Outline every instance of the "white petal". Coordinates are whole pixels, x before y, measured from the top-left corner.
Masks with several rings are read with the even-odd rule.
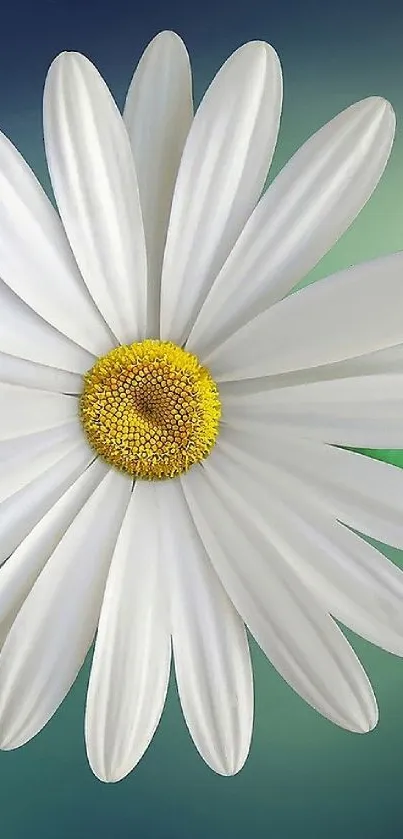
[[[315,504],[327,510],[336,518],[353,528],[379,541],[399,548],[403,548],[403,470],[389,464],[352,452],[307,439],[296,440],[292,434],[267,433],[265,427],[256,423],[250,422],[241,426],[238,422],[236,432],[227,427],[222,435],[222,443],[230,443],[253,460],[254,468],[259,469],[259,463],[266,467],[274,466],[293,479],[299,491]]]
[[[230,397],[232,400],[245,397],[249,394],[253,395],[265,391],[308,384],[312,383],[365,376],[377,376],[400,373],[403,369],[403,344],[333,363],[276,374],[258,378],[226,381],[220,383],[220,394],[224,399]]]
[[[205,468],[195,468],[182,478],[185,493],[200,534],[214,566],[235,606],[259,644],[284,679],[313,707],[329,719],[348,730],[362,732],[372,729],[377,723],[377,707],[371,686],[356,656],[341,632],[320,603],[303,583],[288,567],[277,550],[268,542],[262,522],[246,499],[241,497],[233,486],[221,478],[212,465],[214,461],[213,455],[206,463]],[[238,485],[242,480],[242,473],[239,469]]]
[[[252,392],[244,392],[241,382],[233,383],[233,390],[229,394],[221,393],[223,412],[226,422],[231,425],[238,418],[242,420],[257,420],[265,425],[266,433],[270,434],[272,429],[339,445],[378,448],[403,448],[403,373],[356,376],[319,381],[287,387],[263,389],[266,380],[257,380],[256,389],[259,381],[263,381],[263,387]]]
[[[182,41],[175,33],[167,31],[159,34],[151,42],[145,51],[134,74],[128,93],[123,115],[131,143],[136,168],[147,250],[148,274],[148,305],[147,328],[148,335],[159,335],[161,269],[169,217],[176,178],[185,142],[193,117],[192,88],[191,72],[188,54]]]
[[[56,426],[78,418],[78,402],[76,397],[67,395],[18,386],[0,382],[0,402],[1,406],[0,421],[0,440],[17,437]]]
[[[403,344],[390,347],[353,359],[350,359],[333,366],[337,375],[345,376],[354,375],[365,375],[387,373],[399,373],[403,368]]]
[[[71,341],[52,327],[41,318],[0,280],[0,351],[16,357],[73,372],[82,373],[91,368],[95,361],[95,357]]]
[[[403,253],[398,253],[350,268],[300,290],[291,295],[256,317],[203,359],[217,380],[228,380],[264,376],[327,364],[362,355],[403,342]]]
[[[280,64],[275,51],[264,42],[252,42],[240,48],[225,63],[207,91],[196,114],[184,149],[173,200],[163,267],[161,294],[161,337],[181,344],[186,338],[204,299],[254,207],[263,187],[276,142],[282,101],[282,81]]]
[[[247,638],[243,622],[235,610],[215,573],[195,526],[179,482],[172,481],[156,487],[163,525],[164,562],[170,589],[173,648],[178,691],[185,718],[195,745],[203,758],[212,769],[223,775],[233,775],[241,769],[248,755],[253,726],[253,680]]]
[[[26,435],[0,441],[0,461],[2,468],[0,475],[0,502],[16,493],[59,461],[66,455],[73,452],[79,446],[85,449],[90,459],[95,456],[85,441],[81,428],[77,422],[72,422],[42,431]]]
[[[63,223],[77,262],[90,293],[110,328],[120,343],[136,341],[145,336],[146,291],[146,252],[137,183],[130,143],[121,117],[107,87],[91,62],[77,53],[63,53],[54,60],[47,77],[44,95],[44,132],[46,152],[53,189]]]
[[[0,504],[0,564],[7,558],[48,510],[84,470],[94,458],[94,453],[84,444],[80,444],[63,454],[50,466],[24,485],[12,495],[8,495]]]
[[[55,392],[69,394],[77,394],[81,392],[82,388],[82,377],[78,374],[40,364],[0,352],[0,382],[8,384],[17,385],[28,388],[33,388]]]
[[[110,471],[80,510],[52,554],[15,619],[0,656],[0,746],[4,749],[12,749],[22,745],[38,733],[58,708],[75,680],[93,640],[98,620],[109,565],[131,489],[131,482],[121,475]]]
[[[250,320],[286,295],[298,281],[306,275],[352,223],[376,187],[388,159],[394,137],[395,119],[391,106],[384,99],[372,97],[348,108],[313,135],[295,154],[270,186],[253,213],[213,286],[189,338],[189,349],[203,355]]]
[[[377,550],[337,521],[332,521],[323,530],[317,522],[310,534],[308,551],[304,555],[305,564],[299,563],[299,571],[324,604],[326,609],[351,629],[372,643],[392,653],[403,657],[403,571]],[[309,580],[308,567],[311,572]],[[326,552],[325,562],[323,557]]]
[[[218,448],[215,453],[215,467],[232,486],[239,478],[239,470],[242,469],[242,493],[254,509],[254,518],[259,520],[269,542],[281,554],[282,558],[323,603],[325,609],[364,638],[393,653],[403,655],[403,572],[373,547],[334,519],[303,492],[293,480],[273,469],[257,465],[245,456],[245,452],[238,451],[231,454],[225,446],[221,454]]]
[[[153,484],[138,481],[135,485],[113,556],[100,617],[88,690],[85,729],[88,756],[91,767],[98,778],[104,781],[117,781],[129,773],[138,762],[147,748],[158,725],[165,701],[170,672],[171,644],[168,620],[168,606],[164,584],[163,556],[159,553],[162,535],[156,519],[156,510]]]
[[[93,353],[100,354],[106,351],[111,341],[111,335],[89,295],[78,270],[58,215],[26,162],[4,135],[0,133],[0,191],[2,198],[0,206],[0,276],[12,290],[46,321],[83,347]]]
[[[69,458],[73,465],[67,473],[66,461],[56,464],[60,472],[60,479],[57,486],[53,476],[53,486],[50,485],[50,470],[47,474],[48,486],[37,487],[41,495],[36,507],[26,505],[25,509],[29,517],[25,525],[20,519],[19,545],[10,558],[0,570],[0,646],[4,643],[5,638],[13,622],[37,578],[68,528],[108,470],[108,467],[99,460],[94,461],[86,470],[82,458],[80,462],[75,454]],[[4,503],[0,508],[0,526],[3,547],[3,525],[6,523],[3,516]]]

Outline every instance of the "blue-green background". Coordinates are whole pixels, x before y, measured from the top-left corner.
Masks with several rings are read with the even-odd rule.
[[[244,839],[307,837],[311,839],[398,839],[403,836],[402,770],[403,766],[403,662],[354,638],[354,644],[371,676],[380,703],[381,719],[376,731],[366,736],[351,735],[333,727],[304,705],[281,680],[259,651],[253,646],[256,680],[256,722],[251,754],[243,771],[234,779],[219,778],[204,766],[191,744],[172,687],[162,724],[143,761],[128,779],[116,785],[102,785],[91,774],[86,762],[83,739],[83,710],[88,668],[81,676],[61,709],[45,730],[21,751],[0,754],[0,834],[3,839],[80,839],[86,837],[122,839]],[[257,38],[270,41],[281,55],[285,80],[284,116],[273,171],[318,127],[356,99],[377,93],[391,99],[398,116],[397,140],[388,170],[377,192],[350,231],[314,271],[310,279],[403,246],[403,24],[402,0],[341,0],[331,3],[326,0],[157,0],[8,0],[0,14],[0,126],[19,148],[47,187],[41,132],[41,96],[45,73],[50,60],[61,50],[82,50],[98,65],[120,103],[141,50],[159,29],[174,28],[185,38],[192,57],[197,100],[224,58],[244,41]],[[403,564],[396,551],[388,553]]]

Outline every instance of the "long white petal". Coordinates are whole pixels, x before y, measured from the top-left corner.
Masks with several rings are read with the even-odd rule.
[[[304,492],[292,478],[272,468],[262,467],[240,450],[231,453],[225,446],[221,453],[218,448],[215,453],[215,467],[232,486],[239,478],[239,470],[242,470],[241,492],[253,509],[254,518],[265,533],[268,542],[280,553],[283,560],[314,593],[323,604],[324,608],[364,638],[393,653],[403,656],[403,571],[368,543],[341,524]]]
[[[233,775],[241,769],[249,751],[253,721],[253,680],[247,639],[243,622],[232,605],[215,572],[194,524],[179,481],[172,481],[155,487],[163,524],[164,564],[166,569],[171,601],[171,614],[174,660],[179,696],[186,721],[193,740],[202,757],[213,770],[223,775]]]
[[[277,388],[257,389],[253,392],[245,392],[240,381],[233,384],[233,389],[229,394],[221,393],[223,415],[229,424],[239,418],[246,421],[250,419],[264,423],[268,435],[274,430],[292,433],[297,437],[318,439],[330,443],[346,446],[381,448],[403,448],[403,365],[401,373],[355,376],[325,380]]]
[[[39,732],[55,712],[71,687],[83,663],[94,637],[99,616],[107,573],[131,490],[131,483],[126,477],[110,471],[91,495],[59,542],[17,615],[0,655],[0,748],[13,749],[24,744]]]
[[[236,432],[226,426],[222,438],[222,444],[229,443],[253,459],[257,468],[273,466],[293,478],[301,493],[348,526],[381,542],[399,548],[403,548],[403,470],[389,464],[349,451],[308,439],[296,440],[292,434],[268,434],[264,426],[257,423],[249,422],[245,424],[238,423]]]
[[[185,493],[199,532],[215,568],[235,606],[259,644],[284,679],[313,707],[330,720],[351,731],[364,732],[373,728],[377,721],[377,706],[370,684],[356,656],[345,638],[319,601],[286,564],[277,550],[269,543],[253,509],[234,487],[221,478],[212,465],[212,455],[204,468],[197,467],[182,478]],[[243,479],[240,469],[238,484]]]
[[[346,109],[318,131],[301,147],[279,174],[260,201],[212,287],[189,338],[189,349],[203,355],[250,320],[286,295],[298,281],[306,275],[347,229],[370,197],[380,178],[389,156],[394,136],[395,118],[392,108],[385,100],[373,97],[362,101]]]
[[[0,503],[0,564],[5,561],[49,509],[94,459],[94,453],[82,442],[63,455],[44,471],[40,472],[36,477]]]
[[[130,143],[122,119],[107,87],[92,63],[79,53],[63,53],[55,59],[48,73],[44,95],[44,132],[46,152],[52,184],[61,217],[77,262],[90,293],[107,323],[120,343],[131,342],[145,337],[146,293],[146,252],[138,189]]]
[[[396,374],[400,374],[403,369],[403,344],[372,352],[362,356],[354,357],[341,361],[308,368],[303,368],[292,371],[255,378],[220,382],[220,395],[225,398],[230,398],[233,403],[235,399],[246,397],[250,394],[254,396],[261,392],[283,388],[289,388],[319,382],[331,381],[339,379],[355,378],[363,376],[378,376]]]
[[[13,438],[43,430],[78,419],[78,402],[76,397],[37,389],[4,383],[0,382],[0,402],[1,406],[0,419],[0,440]]]
[[[181,344],[186,338],[204,299],[254,207],[263,187],[276,142],[282,101],[282,81],[280,64],[275,51],[264,42],[252,42],[240,48],[227,60],[208,89],[196,114],[184,149],[173,200],[163,267],[161,294],[161,337]]]
[[[44,494],[42,487],[42,517],[38,515],[39,504],[33,521],[32,509],[28,511],[31,516],[29,526],[24,528],[26,532],[20,531],[20,543],[10,558],[0,569],[0,646],[2,646],[11,626],[37,578],[74,519],[107,472],[109,468],[98,459],[86,469],[81,463],[81,475],[78,469],[77,457],[74,470],[71,469],[67,480],[66,464],[58,464],[64,479],[55,489],[50,499],[50,486],[46,487],[49,492],[45,509]],[[0,508],[0,521],[2,510],[3,504]]]
[[[77,373],[83,373],[94,365],[95,357],[82,348],[75,344],[51,326],[38,315],[13,292],[5,283],[0,280],[0,351],[15,357]]]
[[[0,382],[8,384],[17,385],[28,388],[31,387],[37,389],[68,394],[77,394],[81,392],[82,388],[82,378],[79,374],[70,372],[45,365],[40,364],[0,352]]]
[[[85,732],[89,762],[96,776],[104,781],[117,781],[129,773],[140,759],[147,748],[158,725],[165,701],[170,671],[171,651],[167,596],[164,584],[164,557],[161,553],[161,547],[164,543],[156,517],[154,486],[145,482],[138,482],[134,487],[113,557],[105,591],[97,635],[87,697]]]
[[[0,441],[0,461],[2,468],[0,472],[0,502],[22,489],[69,453],[71,453],[79,446],[87,450],[88,456],[92,459],[94,455],[84,439],[83,434],[78,422],[74,421],[38,432]]]
[[[0,205],[0,277],[11,289],[48,323],[89,351],[98,355],[106,351],[111,344],[111,335],[90,297],[81,277],[59,218],[57,214],[28,165],[7,138],[0,132],[0,193],[2,197]]]
[[[186,138],[193,118],[192,85],[191,71],[188,54],[182,40],[174,32],[166,31],[157,35],[148,46],[141,58],[128,91],[123,116],[131,143],[136,168],[147,249],[148,275],[147,295],[148,299],[147,329],[149,335],[159,336],[161,270],[172,199],[177,173]]]
[[[218,381],[270,375],[337,362],[403,343],[403,253],[398,253],[350,268],[300,290],[276,304],[240,329],[203,359]]]

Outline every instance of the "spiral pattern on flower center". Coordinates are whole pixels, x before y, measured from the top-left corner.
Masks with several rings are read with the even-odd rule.
[[[221,407],[218,389],[208,370],[201,365],[197,357],[172,343],[149,339],[140,342],[118,347],[98,359],[94,365],[84,376],[84,385],[79,404],[80,419],[89,444],[98,455],[115,468],[139,479],[164,479],[176,477],[209,455],[217,439],[221,412]]]

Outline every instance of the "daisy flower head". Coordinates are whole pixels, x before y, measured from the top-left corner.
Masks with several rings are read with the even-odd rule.
[[[0,481],[0,746],[6,750],[21,746],[42,729],[69,691],[95,638],[86,708],[85,735],[90,766],[101,780],[117,781],[133,769],[149,744],[162,714],[173,659],[181,706],[193,741],[207,764],[220,774],[237,773],[248,755],[253,721],[253,682],[246,626],[287,683],[322,715],[350,731],[367,732],[377,723],[377,706],[370,682],[334,617],[385,650],[403,654],[403,573],[358,534],[403,547],[403,472],[349,450],[353,447],[403,447],[403,308],[402,255],[395,255],[351,268],[290,295],[293,288],[350,225],[375,188],[389,157],[395,126],[393,110],[382,98],[369,98],[344,110],[307,141],[262,194],[277,137],[282,101],[280,60],[268,43],[251,42],[237,50],[219,70],[194,116],[189,58],[180,37],[165,31],[152,40],[135,71],[122,118],[106,85],[91,62],[75,52],[58,55],[48,73],[44,95],[44,139],[57,213],[25,162],[4,135],[0,137],[0,447],[3,466]]]

